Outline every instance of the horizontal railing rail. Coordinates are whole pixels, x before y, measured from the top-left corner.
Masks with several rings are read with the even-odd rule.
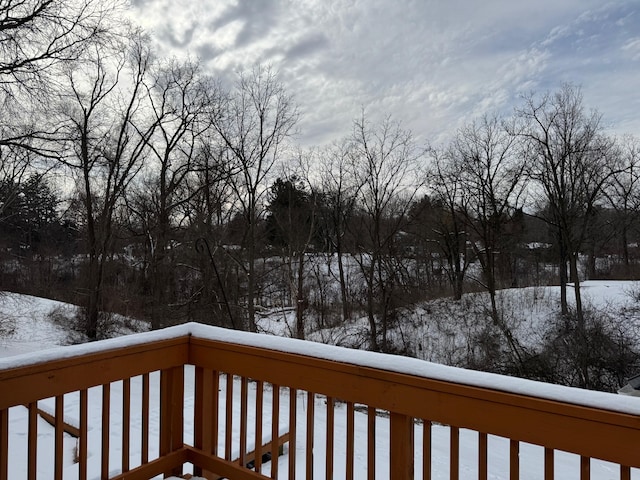
[[[599,478],[594,465],[625,480],[631,478],[632,470],[640,467],[640,405],[633,399],[448,368],[415,360],[191,325],[42,354],[37,357],[0,361],[0,480],[25,474],[27,478],[61,478],[147,479],[159,475],[182,475],[185,465],[191,465],[194,473],[211,479],[312,478],[431,478],[436,468],[447,472],[448,478],[488,478],[496,458],[492,445],[502,439],[499,448],[506,449],[503,478],[518,479],[521,470],[533,468],[522,463],[532,444],[542,447],[536,456],[541,479],[563,478],[557,462],[561,451],[577,455],[577,479]],[[40,402],[49,402],[47,422],[39,423]],[[74,418],[78,438],[69,434],[68,415]],[[23,437],[27,440],[22,452],[11,444]],[[14,435],[13,427],[24,428],[24,435]],[[613,463],[617,466],[595,464],[592,459]],[[46,452],[53,452],[52,461],[42,460]]]

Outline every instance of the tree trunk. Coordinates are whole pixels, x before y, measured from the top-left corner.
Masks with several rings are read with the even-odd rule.
[[[96,256],[92,254],[89,261],[89,290],[85,315],[85,332],[89,340],[96,340],[98,336],[99,319],[100,311],[102,307],[102,284],[103,280],[101,260]]]
[[[464,272],[461,263],[463,261],[460,255],[457,255],[455,259],[454,287],[454,300],[461,300],[463,294],[464,288]]]
[[[254,208],[250,208],[249,215],[249,234],[248,257],[247,299],[247,303],[248,323],[249,331],[253,332],[257,332],[257,328],[255,320],[255,292],[256,288],[255,279],[255,227],[256,217]]]
[[[576,307],[576,312],[577,326],[579,330],[579,333],[583,333],[585,329],[583,310],[582,302],[581,299],[580,282],[578,274],[577,261],[578,256],[576,253],[572,253],[570,257],[570,266],[572,278],[573,278]]]
[[[301,339],[305,339],[304,322],[304,312],[306,308],[306,301],[305,301],[303,288],[304,284],[304,250],[299,253],[298,265],[297,280],[296,305],[296,338]]]
[[[587,279],[597,279],[596,262],[596,256],[595,241],[592,241],[590,246],[588,260],[588,270]]]
[[[164,318],[165,310],[163,307],[167,302],[166,291],[167,282],[169,281],[168,269],[165,268],[166,242],[163,226],[159,226],[159,232],[156,239],[156,244],[151,255],[151,263],[150,270],[152,278],[150,279],[151,295],[151,326],[154,331],[165,326],[168,319]]]
[[[388,351],[387,339],[388,327],[388,322],[389,304],[391,300],[391,295],[390,293],[392,288],[391,283],[389,278],[384,278],[381,259],[377,262],[378,282],[380,286],[380,291],[379,295],[380,299],[380,321],[382,329],[382,336],[380,348],[384,352]]]
[[[628,243],[628,228],[625,222],[622,228],[621,237],[623,250],[623,254],[625,267],[625,272],[628,276],[630,269],[630,259]]]
[[[343,258],[342,245],[339,238],[336,243],[336,253],[338,262],[339,276],[340,288],[341,294],[342,308],[343,322],[350,320],[350,308],[348,296],[346,275],[345,275]]]
[[[375,266],[373,264],[369,266],[369,271],[367,277],[367,313],[370,329],[370,350],[375,351],[379,351],[379,347],[377,339],[377,327],[375,315],[374,285],[374,270]]]
[[[561,305],[561,314],[565,316],[569,314],[567,299],[567,287],[568,279],[566,267],[568,258],[567,257],[567,249],[562,235],[559,233],[559,271],[560,291],[561,297],[560,301]]]
[[[570,266],[574,280],[574,287],[576,307],[576,331],[575,333],[577,342],[576,346],[577,350],[575,353],[577,357],[578,368],[580,373],[580,383],[578,386],[582,388],[589,388],[590,384],[589,363],[590,354],[582,302],[581,298],[580,283],[577,266],[578,253],[571,253]]]

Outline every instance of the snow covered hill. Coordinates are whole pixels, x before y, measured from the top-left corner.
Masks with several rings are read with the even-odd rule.
[[[73,318],[75,314],[75,306],[53,300],[7,292],[1,292],[0,297],[0,357],[8,356],[32,352],[53,347],[79,343],[86,340],[82,335],[73,330]],[[146,323],[114,315],[114,324],[109,336],[114,337],[147,330],[150,328]]]

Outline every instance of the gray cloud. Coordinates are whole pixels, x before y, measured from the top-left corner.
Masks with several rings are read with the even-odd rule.
[[[446,2],[439,0],[305,0],[207,0],[193,3],[134,0],[138,18],[144,19],[171,53],[196,52],[213,74],[229,79],[235,71],[249,68],[257,62],[270,63],[280,71],[281,77],[299,104],[302,114],[300,140],[304,143],[325,143],[348,133],[352,120],[364,105],[374,115],[392,115],[425,139],[440,139],[469,120],[488,111],[510,112],[523,92],[557,88],[563,80],[582,85],[587,104],[600,108],[616,127],[640,129],[636,92],[640,64],[640,0],[612,1],[603,5],[599,0],[540,0],[526,3],[509,0],[450,0]]]
[[[146,6],[148,2],[152,1],[150,0],[130,0],[132,6],[136,8],[142,8]]]
[[[173,25],[169,24],[164,27],[160,34],[174,49],[182,49],[190,46],[195,32],[198,27],[198,22],[193,22],[192,24],[185,29],[185,28],[176,29]]]
[[[222,15],[214,20],[211,24],[213,31],[235,21],[242,22],[242,27],[240,32],[236,38],[236,47],[240,47],[248,45],[257,40],[266,37],[272,28],[276,28],[278,21],[279,3],[275,0],[262,0],[258,1],[250,0],[239,0],[236,4],[227,9]]]
[[[304,58],[321,50],[327,48],[329,44],[329,40],[326,35],[320,32],[316,32],[303,38],[287,49],[286,56],[289,61],[294,61],[299,58]]]
[[[222,53],[221,49],[211,44],[207,43],[199,44],[195,49],[196,53],[201,60],[205,63],[207,63],[214,60]]]

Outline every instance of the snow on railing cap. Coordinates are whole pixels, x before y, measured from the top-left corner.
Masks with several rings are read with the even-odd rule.
[[[303,355],[383,370],[412,375],[437,380],[557,401],[636,415],[640,415],[640,398],[632,398],[610,393],[594,391],[496,374],[443,365],[413,358],[353,349],[294,339],[229,330],[197,324],[191,324],[190,331],[196,337],[270,349],[294,354]]]
[[[131,334],[115,338],[74,345],[53,347],[37,352],[31,352],[3,358],[0,358],[0,370],[4,370],[46,363],[52,361],[77,357],[95,353],[133,346],[181,337],[190,334],[189,324],[186,324],[155,331]]]
[[[0,370],[44,363],[49,361],[80,356],[105,351],[191,335],[195,337],[273,350],[411,375],[448,382],[546,399],[636,415],[640,415],[640,398],[613,394],[551,384],[530,380],[442,365],[412,358],[352,349],[295,339],[232,330],[195,323],[188,323],[151,332],[139,333],[113,339],[66,347],[60,347],[49,350],[0,359]]]

